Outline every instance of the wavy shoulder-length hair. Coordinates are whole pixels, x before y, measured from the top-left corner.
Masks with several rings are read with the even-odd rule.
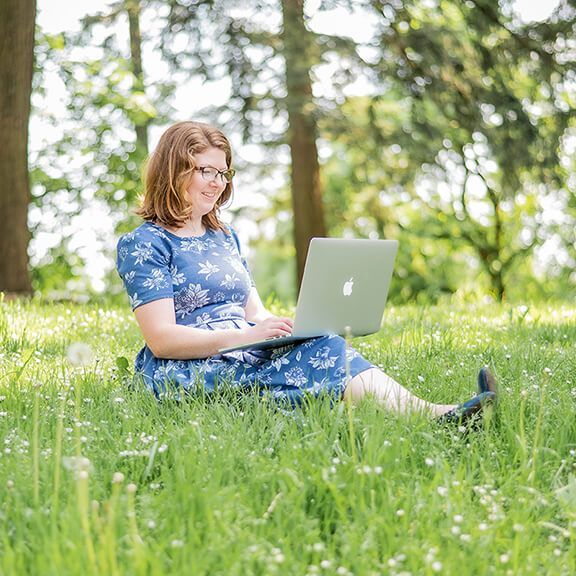
[[[161,137],[156,148],[147,161],[144,178],[145,190],[141,205],[135,212],[145,220],[155,222],[168,227],[181,228],[190,216],[193,208],[187,199],[186,194],[193,173],[196,166],[195,155],[204,152],[210,148],[216,148],[225,152],[227,168],[232,168],[232,155],[230,143],[220,130],[210,125],[198,122],[186,121],[177,123],[165,131]],[[202,222],[206,229],[227,231],[227,227],[219,219],[219,208],[230,199],[233,191],[232,183],[228,183],[211,212],[203,216]]]

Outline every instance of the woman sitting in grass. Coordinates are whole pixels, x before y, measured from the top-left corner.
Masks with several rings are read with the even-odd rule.
[[[462,405],[433,404],[416,397],[354,350],[340,336],[324,336],[270,350],[248,350],[220,353],[220,349],[290,334],[293,324],[291,318],[275,316],[265,308],[257,292],[234,230],[220,221],[219,210],[231,197],[233,174],[231,144],[219,129],[197,122],[181,122],[166,130],[148,161],[143,203],[138,212],[145,223],[119,239],[117,253],[117,265],[146,344],[136,357],[135,371],[157,396],[163,396],[168,386],[191,392],[201,386],[207,391],[213,391],[220,382],[248,390],[255,387],[281,401],[297,404],[306,396],[315,397],[323,394],[358,401],[369,394],[389,409],[401,412],[421,411],[444,420],[460,421],[478,413],[496,398],[494,379],[486,368],[481,369],[478,379],[479,394]]]

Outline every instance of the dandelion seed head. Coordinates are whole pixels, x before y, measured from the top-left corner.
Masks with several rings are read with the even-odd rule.
[[[87,366],[93,362],[94,356],[91,348],[88,344],[80,342],[71,343],[67,350],[66,355],[68,360],[73,366],[78,367]]]

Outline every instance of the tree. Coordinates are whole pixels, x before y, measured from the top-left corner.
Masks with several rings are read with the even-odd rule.
[[[152,84],[146,81],[143,47],[154,43],[153,29],[143,36],[140,27],[143,5],[139,0],[121,0],[110,6],[108,12],[87,16],[79,34],[39,35],[38,57],[43,70],[55,69],[67,91],[66,117],[54,117],[47,107],[39,106],[35,113],[51,126],[57,136],[33,162],[33,191],[34,213],[55,211],[58,215],[57,222],[42,218],[33,219],[34,233],[58,231],[62,239],[34,269],[34,283],[47,287],[58,282],[62,288],[67,281],[86,275],[84,260],[69,246],[74,240],[75,223],[85,210],[98,207],[121,231],[134,225],[136,218],[128,213],[140,191],[141,167],[148,153],[148,129],[153,121],[162,122],[171,114],[169,99],[175,87],[170,80]],[[101,252],[111,253],[114,247],[114,237],[97,239],[102,242]],[[54,274],[60,278],[52,282]]]
[[[378,196],[394,190],[409,194],[410,204],[418,207],[413,213],[389,197],[387,214],[413,237],[420,235],[476,256],[494,294],[502,300],[519,265],[530,258],[534,249],[544,242],[542,224],[546,207],[543,198],[559,200],[567,195],[568,174],[561,158],[567,154],[562,142],[573,121],[574,95],[569,55],[574,44],[571,34],[576,20],[574,10],[565,2],[547,23],[526,26],[516,22],[508,5],[479,0],[465,2],[439,1],[437,8],[416,0],[410,3],[368,2],[379,20],[378,43],[382,48],[375,69],[379,74],[381,90],[356,117],[360,125],[350,139],[350,117],[338,135],[328,126],[334,136],[365,150],[361,171],[371,168],[371,181],[381,181],[370,198],[381,204]],[[372,209],[366,219],[375,220],[379,211]],[[394,109],[390,106],[393,98],[400,104]],[[358,131],[370,136],[364,141]]]
[[[192,9],[185,0],[169,0],[170,11],[163,37],[162,51],[172,63],[174,73],[198,74],[210,81],[225,79],[229,81],[230,97],[226,104],[206,114],[218,124],[226,127],[229,132],[241,132],[244,142],[266,146],[270,156],[288,146],[291,160],[291,191],[294,241],[296,252],[298,283],[302,275],[310,237],[326,235],[317,142],[317,124],[321,116],[333,112],[333,102],[324,103],[313,95],[312,88],[316,67],[323,62],[333,61],[346,71],[342,76],[343,83],[352,78],[350,59],[357,59],[353,43],[341,38],[312,32],[306,24],[303,0],[253,0],[249,2],[214,0],[195,3]],[[263,162],[265,171],[274,163],[267,156]]]
[[[28,127],[32,86],[36,5],[35,0],[4,0],[0,5],[0,211],[3,219],[2,232],[0,236],[0,290],[10,293],[29,294],[31,290],[27,252],[29,237],[27,218],[30,194],[28,170]]]
[[[282,0],[283,22],[283,40],[286,75],[286,102],[288,117],[288,139],[291,156],[291,181],[292,203],[294,214],[294,236],[297,264],[297,285],[301,283],[310,240],[315,236],[326,236],[320,179],[320,171],[316,141],[317,136],[315,118],[309,111],[314,109],[311,79],[310,75],[313,62],[311,57],[313,53],[311,35],[304,23],[304,0]]]

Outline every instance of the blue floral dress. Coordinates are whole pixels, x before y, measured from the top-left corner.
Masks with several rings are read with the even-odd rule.
[[[245,317],[245,308],[253,282],[247,263],[241,254],[238,238],[232,228],[227,232],[209,230],[200,237],[180,237],[151,222],[145,222],[135,230],[121,237],[117,247],[117,268],[127,290],[132,308],[160,299],[173,299],[177,324],[208,330],[243,328],[249,325]],[[270,350],[236,351],[212,356],[205,359],[178,360],[156,358],[146,345],[138,354],[135,363],[135,372],[158,397],[175,390],[196,391],[200,387],[209,392],[224,384],[247,388],[257,386],[260,391],[270,393],[278,400],[296,404],[305,396],[326,393],[339,399],[346,386],[346,361],[352,377],[373,366],[338,336],[325,336]]]

